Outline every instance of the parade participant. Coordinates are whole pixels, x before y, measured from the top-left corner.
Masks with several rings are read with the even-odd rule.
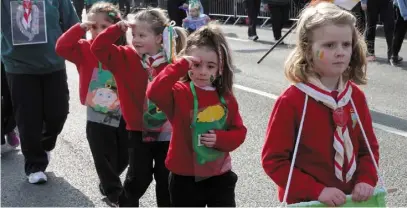
[[[223,34],[218,27],[210,25],[202,27],[188,37],[187,45],[182,53],[183,57],[174,64],[167,66],[156,78],[148,88],[147,95],[168,117],[173,128],[173,133],[166,161],[166,165],[171,172],[169,180],[169,187],[172,205],[176,207],[235,207],[235,188],[237,180],[237,176],[232,170],[231,158],[229,154],[240,146],[246,138],[246,130],[238,109],[238,104],[232,92],[233,78],[233,64],[231,58],[231,51]]]
[[[89,145],[93,158],[96,171],[99,177],[99,188],[102,194],[106,196],[109,204],[120,205],[119,197],[123,195],[123,187],[120,178],[121,173],[125,170],[128,164],[128,145],[127,147],[128,134],[125,122],[121,115],[120,106],[120,100],[118,96],[116,83],[111,73],[103,68],[106,67],[98,61],[91,51],[90,47],[94,39],[98,34],[109,26],[121,21],[120,12],[112,3],[98,2],[91,7],[87,15],[87,21],[75,25],[71,28],[58,39],[56,47],[56,51],[60,56],[65,58],[76,65],[79,75],[79,87],[81,103],[87,106],[87,116],[86,133]],[[125,34],[116,43],[116,45],[127,45]],[[85,34],[89,30],[93,38],[90,40],[81,39]]]
[[[2,154],[3,152],[3,146],[5,151],[14,149],[20,144],[20,140],[17,134],[16,124],[14,116],[12,103],[9,88],[7,81],[7,76],[5,71],[3,62],[1,62],[1,120],[2,118],[1,125],[1,136]]]
[[[21,149],[24,156],[25,170],[29,183],[35,184],[47,182],[47,177],[44,173],[50,161],[50,153],[55,147],[57,138],[64,126],[69,110],[69,96],[65,60],[57,55],[55,51],[55,44],[61,34],[79,21],[74,9],[70,0],[1,0],[1,7],[1,55],[5,68],[17,125],[21,141]]]
[[[112,73],[116,81],[120,100],[121,109],[129,131],[129,167],[124,185],[127,201],[123,206],[138,207],[140,199],[148,188],[154,176],[156,183],[157,206],[162,207],[170,207],[170,201],[168,189],[168,176],[169,172],[164,163],[167,153],[172,130],[165,114],[158,109],[155,104],[146,98],[146,92],[147,84],[155,78],[168,63],[172,61],[175,55],[175,48],[182,48],[186,38],[186,32],[183,28],[173,27],[163,10],[155,8],[138,11],[131,23],[123,21],[111,26],[105,31],[99,34],[92,44],[91,49],[95,55]],[[132,33],[132,46],[118,46],[113,43],[124,34],[130,26]]]
[[[352,194],[353,201],[366,201],[372,196],[377,180],[377,172],[362,133],[362,127],[365,132],[376,162],[379,158],[379,146],[373,130],[371,117],[364,93],[356,85],[366,83],[366,67],[365,44],[359,37],[355,25],[356,19],[350,12],[343,10],[331,3],[322,2],[306,8],[302,13],[299,20],[296,34],[298,34],[296,47],[290,55],[285,66],[285,73],[288,79],[295,84],[290,87],[279,97],[274,106],[269,122],[262,154],[262,164],[266,173],[278,186],[279,200],[283,201],[286,188],[290,185],[286,203],[294,203],[317,200],[329,206],[340,206],[346,202],[345,195]],[[295,165],[291,174],[290,170],[293,154],[298,155]],[[296,139],[301,138],[297,153],[293,152]],[[292,173],[291,184],[287,182]],[[360,118],[362,126],[357,123]],[[300,126],[302,130],[298,133]]]

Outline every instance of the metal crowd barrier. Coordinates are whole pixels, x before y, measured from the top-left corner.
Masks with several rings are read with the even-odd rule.
[[[243,0],[210,0],[209,5],[209,15],[215,17],[219,17],[226,18],[223,23],[226,24],[231,20],[235,20],[234,21],[233,25],[237,24],[242,18],[244,19],[248,17],[246,7]],[[299,13],[302,8],[291,1],[289,16],[291,20],[296,20],[299,14]],[[264,20],[262,26],[260,27],[264,27],[271,18],[270,12],[266,12],[261,10],[258,18]]]

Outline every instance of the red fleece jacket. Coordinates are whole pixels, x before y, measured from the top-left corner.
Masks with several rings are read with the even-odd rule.
[[[362,182],[375,186],[378,179],[376,171],[363,137],[360,127],[357,123],[356,117],[351,117],[354,111],[350,102],[343,110],[351,115],[347,124],[354,150],[357,155],[357,169],[352,180],[348,183],[342,182],[336,178],[334,171],[334,159],[335,151],[333,147],[334,130],[335,130],[331,109],[309,97],[299,147],[287,200],[287,203],[297,203],[303,201],[308,201],[317,200],[322,190],[326,187],[335,187],[341,190],[346,194],[351,194],[355,184]],[[265,171],[274,182],[278,185],[279,199],[282,201],[287,181],[297,133],[300,124],[305,98],[305,94],[294,86],[290,86],[278,99],[275,104],[270,118],[266,135],[266,139],[262,153],[262,164]],[[371,117],[364,94],[356,85],[352,83],[352,98],[354,102],[377,163],[379,159],[379,148],[377,140],[373,130]]]
[[[92,40],[81,39],[87,32],[81,28],[79,23],[72,27],[67,31],[61,35],[56,44],[56,53],[60,56],[75,64],[79,73],[79,88],[80,100],[82,104],[85,104],[86,96],[88,91],[89,85],[92,75],[94,69],[98,67],[98,61],[91,51]]]
[[[190,126],[192,122],[194,98],[192,94],[189,82],[182,82],[178,81],[182,76],[186,75],[189,68],[188,62],[184,59],[175,63],[167,66],[154,80],[149,86],[147,91],[147,95],[167,116],[173,128],[173,132],[166,160],[166,166],[170,171],[180,175],[208,177],[221,174],[231,169],[231,165],[229,153],[239,147],[245,140],[247,130],[244,125],[238,109],[238,103],[232,94],[228,94],[224,96],[228,108],[227,121],[227,129],[223,130],[215,130],[217,138],[215,148],[226,153],[224,158],[218,161],[207,163],[202,167],[197,165],[195,161],[195,155],[192,144],[192,134]],[[198,108],[201,109],[210,106],[216,105],[220,103],[219,96],[216,91],[208,91],[195,87],[198,99]]]

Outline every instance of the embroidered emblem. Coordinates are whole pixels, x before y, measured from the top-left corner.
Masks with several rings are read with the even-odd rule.
[[[357,123],[357,116],[352,107],[350,110],[350,111],[352,122],[352,128],[354,129]]]

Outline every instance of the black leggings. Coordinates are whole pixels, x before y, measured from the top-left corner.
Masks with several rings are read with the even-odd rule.
[[[204,180],[197,182],[195,176],[183,176],[171,173],[169,179],[169,186],[171,201],[172,206],[177,207],[206,207],[204,206],[213,207],[236,207],[235,196],[235,191],[236,183],[238,179],[237,175],[233,171],[229,171],[219,176],[214,176]]]

